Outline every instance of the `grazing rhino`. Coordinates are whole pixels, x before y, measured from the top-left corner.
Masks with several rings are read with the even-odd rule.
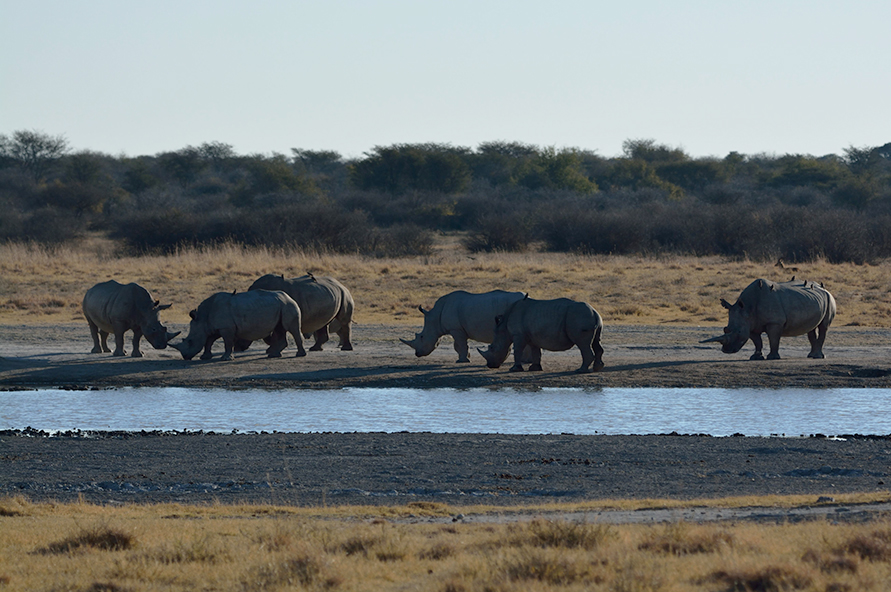
[[[287,333],[291,333],[297,348],[297,357],[305,356],[301,334],[301,312],[296,302],[283,292],[277,291],[257,290],[238,294],[223,292],[217,293],[204,300],[197,309],[190,312],[191,321],[188,336],[179,343],[170,345],[181,352],[184,359],[189,360],[204,348],[201,359],[210,359],[212,344],[222,336],[225,349],[222,360],[231,360],[235,341],[241,339],[252,341],[269,337],[270,345],[266,352],[270,358],[281,357],[281,352],[288,344]]]
[[[298,305],[301,311],[302,319],[301,330],[306,338],[314,334],[315,342],[309,351],[321,351],[323,344],[329,340],[329,328],[339,336],[339,347],[344,351],[354,350],[351,341],[351,327],[354,304],[350,291],[336,279],[331,277],[315,277],[310,273],[304,276],[288,279],[281,275],[268,274],[259,278],[249,287],[249,291],[261,289],[282,291],[289,295]],[[240,342],[239,346],[245,349],[249,343]]]
[[[582,354],[582,365],[575,372],[582,373],[599,371],[605,366],[602,360],[603,350],[600,344],[603,325],[601,316],[589,304],[564,298],[552,300],[535,300],[527,297],[510,306],[505,314],[494,318],[494,339],[487,350],[477,349],[487,361],[488,368],[498,368],[507,357],[512,343],[514,350],[515,362],[509,371],[514,372],[523,371],[523,350],[531,345],[532,359],[531,371],[541,371],[541,350],[564,351],[577,345]]]
[[[153,300],[149,292],[143,287],[135,283],[123,284],[110,280],[95,285],[86,292],[82,304],[83,312],[89,324],[93,345],[92,353],[110,352],[107,342],[107,336],[113,333],[115,341],[114,356],[124,356],[124,334],[129,330],[133,330],[132,357],[144,357],[139,346],[142,336],[156,349],[165,349],[170,341],[181,332],[170,333],[159,321],[159,312],[170,307],[170,304],[162,305],[157,300]]]
[[[475,294],[464,291],[455,291],[440,297],[429,312],[419,305],[418,309],[424,316],[424,325],[422,331],[416,334],[413,340],[400,339],[401,342],[413,348],[417,357],[428,356],[438,345],[441,337],[448,334],[453,337],[455,349],[459,356],[458,363],[469,363],[468,338],[484,343],[491,343],[494,336],[492,321],[496,316],[503,314],[511,304],[523,299],[526,295],[521,292],[510,292],[496,290],[480,294]]]
[[[811,347],[808,358],[825,358],[822,349],[828,329],[836,313],[836,300],[821,284],[808,281],[794,281],[779,283],[764,279],[758,279],[745,288],[733,306],[722,298],[721,303],[728,311],[728,323],[723,335],[704,340],[700,343],[720,342],[724,353],[737,353],[750,338],[756,349],[750,360],[763,360],[761,333],[767,333],[770,349],[767,359],[781,359],[778,351],[780,337],[807,334]]]

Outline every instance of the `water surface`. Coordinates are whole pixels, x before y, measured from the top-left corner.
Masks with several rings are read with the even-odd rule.
[[[547,433],[598,434],[703,433],[719,436],[741,433],[746,435],[891,434],[891,389],[718,389],[611,388],[597,389],[548,388],[532,391],[471,389],[350,388],[339,390],[241,390],[166,388],[123,388],[75,391],[52,389],[0,393],[0,429],[80,430],[165,430],[323,432],[400,432],[540,434]]]

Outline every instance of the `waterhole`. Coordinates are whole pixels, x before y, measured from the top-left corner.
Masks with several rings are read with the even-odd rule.
[[[561,433],[586,434],[659,434],[666,433],[763,436],[782,436],[858,434],[891,435],[891,389],[818,389],[610,388],[597,389],[545,388],[533,391],[472,389],[349,388],[338,390],[291,390],[155,388],[118,388],[102,390],[70,390],[52,389],[0,392],[0,429],[78,430],[154,430],[238,432],[404,432],[536,434]]]

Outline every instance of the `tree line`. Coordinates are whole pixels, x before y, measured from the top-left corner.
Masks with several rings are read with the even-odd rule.
[[[23,129],[0,137],[0,240],[61,244],[95,231],[111,236],[133,253],[169,252],[185,246],[231,241],[248,245],[290,246],[320,251],[390,256],[429,254],[435,232],[462,231],[471,251],[519,251],[534,249],[590,253],[718,255],[799,261],[822,257],[832,261],[866,262],[891,256],[891,143],[875,147],[847,147],[840,155],[746,154],[732,152],[723,157],[692,157],[681,149],[646,139],[627,139],[619,156],[605,157],[587,149],[545,147],[509,141],[485,142],[474,148],[435,143],[377,146],[359,158],[345,159],[339,152],[293,148],[290,154],[237,154],[231,145],[213,141],[168,152],[134,157],[72,150],[66,137]]]

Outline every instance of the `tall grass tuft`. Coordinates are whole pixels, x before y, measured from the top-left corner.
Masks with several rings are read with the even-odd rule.
[[[135,540],[133,535],[118,529],[101,526],[88,529],[82,529],[76,533],[39,549],[37,552],[41,554],[63,554],[88,549],[93,549],[111,551],[118,551],[127,550],[133,547]]]

